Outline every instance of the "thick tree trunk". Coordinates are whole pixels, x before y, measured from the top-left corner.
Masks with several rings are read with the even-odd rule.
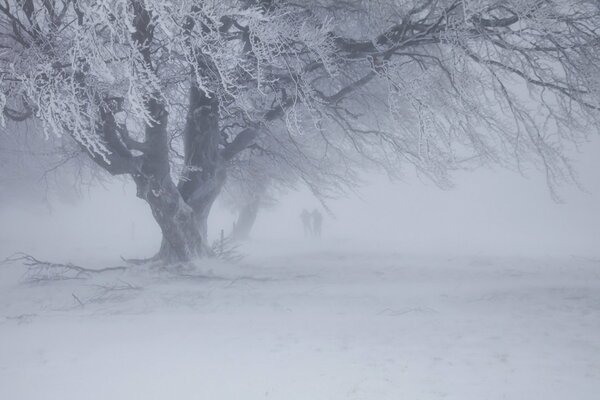
[[[207,233],[207,220],[213,204],[223,188],[226,178],[226,162],[219,147],[223,142],[219,125],[219,102],[216,96],[209,97],[196,85],[192,85],[190,89],[189,106],[184,133],[185,169],[178,187],[179,191],[186,204],[193,210],[194,220],[204,242],[206,243]]]
[[[247,240],[256,220],[260,205],[260,198],[256,197],[249,202],[244,205],[241,210],[232,232],[232,238],[236,240]]]
[[[146,127],[146,148],[141,160],[140,173],[133,174],[133,178],[137,186],[137,196],[147,202],[151,209],[152,213],[160,228],[163,236],[161,247],[154,259],[168,263],[177,262],[187,262],[206,254],[205,249],[204,237],[196,222],[194,211],[185,201],[171,177],[170,171],[167,128],[167,113],[163,106],[152,100],[149,104],[149,108],[157,122],[152,126]]]
[[[220,168],[213,173],[191,173],[187,175],[188,179],[182,180],[178,187],[180,193],[184,201],[193,211],[196,223],[205,240],[207,237],[207,222],[210,211],[214,203],[221,191],[225,183],[226,175],[224,168]]]
[[[160,249],[155,258],[166,263],[183,262],[187,262],[206,255],[207,254],[204,237],[196,222],[195,216],[193,211],[183,200],[174,184],[167,190],[164,189],[157,197],[151,191],[146,199],[150,205],[154,217],[160,227],[162,234],[162,241]]]
[[[157,257],[168,262],[187,261],[194,258],[213,254],[207,242],[207,220],[213,204],[223,188],[226,178],[226,159],[223,155],[220,148],[222,141],[219,125],[218,100],[215,96],[209,97],[193,84],[190,90],[189,107],[184,134],[185,169],[177,187],[169,185],[168,195],[163,196],[160,201],[153,199],[151,195],[147,199],[160,226],[163,233],[161,248]]]
[[[267,198],[267,192],[270,182],[269,177],[263,177],[255,180],[251,187],[251,192],[247,194],[248,200],[241,209],[237,220],[234,226],[231,237],[236,240],[247,240],[254,225],[260,208],[265,202]]]
[[[177,190],[182,203],[182,211],[186,216],[186,220],[191,226],[183,228],[188,232],[191,243],[189,245],[196,257],[209,256],[213,253],[208,242],[208,218],[211,209],[224,183],[224,180],[218,184],[212,184],[196,182],[195,186],[198,190],[191,192],[196,194],[195,198],[189,194],[186,199],[187,191],[183,189],[181,183]],[[157,256],[168,261],[182,261],[171,255],[173,246],[170,243],[163,230],[163,239],[161,245],[161,250]],[[203,189],[207,192],[205,196],[199,195],[205,191]],[[193,243],[199,247],[194,248]],[[211,188],[213,190],[205,190]]]

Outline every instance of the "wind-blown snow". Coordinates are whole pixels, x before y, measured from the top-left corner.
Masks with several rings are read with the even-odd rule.
[[[38,284],[18,283],[25,267],[17,265],[0,267],[0,399],[28,399],[213,399],[313,399],[463,399],[597,399],[600,393],[600,260],[583,258],[447,257],[361,251],[339,251],[330,243],[325,247],[299,247],[293,254],[253,253],[238,265],[207,263],[192,273],[200,276],[193,278],[136,269],[83,280]]]

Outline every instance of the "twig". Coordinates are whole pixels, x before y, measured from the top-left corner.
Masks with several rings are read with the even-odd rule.
[[[72,292],[72,297],[79,303],[81,307],[84,307],[84,303],[73,293]]]
[[[37,316],[38,315],[34,313],[30,314],[25,313],[27,314],[22,314],[14,316],[7,316],[6,319],[9,320],[13,320],[17,321],[18,324],[26,323],[30,322],[32,318]]]
[[[219,240],[216,240],[213,244],[211,249],[214,256],[220,259],[233,263],[241,261],[245,257],[239,250],[239,244],[235,240],[230,237],[226,237],[222,234]]]

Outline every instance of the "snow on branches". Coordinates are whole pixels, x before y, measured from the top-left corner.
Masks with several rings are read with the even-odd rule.
[[[307,58],[332,68],[332,40],[325,34],[331,27],[298,12],[283,9],[269,14],[258,6],[247,6],[244,2],[228,1],[147,0],[143,1],[117,0],[100,0],[89,2],[67,1],[48,9],[32,1],[31,9],[15,1],[8,1],[0,10],[3,19],[2,98],[7,98],[8,104],[21,97],[41,120],[46,131],[59,135],[68,133],[91,153],[105,155],[114,150],[107,147],[107,139],[100,128],[104,111],[126,114],[131,127],[145,127],[156,123],[148,107],[150,98],[162,104],[169,110],[173,104],[180,101],[178,88],[189,86],[189,71],[193,71],[193,82],[208,96],[217,96],[223,105],[230,104],[253,90],[264,91],[264,87],[277,81],[276,70],[298,81],[302,80],[302,69]],[[244,108],[250,103],[238,102],[236,106]],[[254,114],[254,109],[247,109],[247,114]]]
[[[149,128],[168,123],[169,158],[185,151],[181,131],[211,106],[221,137],[199,142],[208,144],[200,151],[213,161],[204,165],[180,165],[174,170],[202,172],[219,157],[206,149],[222,150],[248,129],[258,132],[244,147],[270,155],[275,163],[285,163],[302,178],[335,185],[335,179],[324,179],[323,164],[333,176],[355,176],[355,169],[365,163],[393,172],[408,162],[440,184],[447,184],[450,171],[479,163],[521,164],[528,161],[546,171],[549,185],[574,179],[564,152],[565,142],[585,140],[586,132],[596,129],[600,104],[599,8],[592,0],[551,1],[527,0],[407,0],[403,1],[265,0],[63,0],[51,2],[6,0],[0,7],[0,103],[4,116],[18,121],[35,114],[49,133],[71,135],[99,164],[113,173],[140,174],[138,155],[149,153]],[[191,87],[215,103],[194,108],[186,99]],[[241,150],[230,146],[224,161],[230,162]]]

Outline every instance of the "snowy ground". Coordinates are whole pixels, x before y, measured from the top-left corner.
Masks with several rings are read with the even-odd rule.
[[[211,263],[187,274],[200,275],[190,279],[155,271],[113,272],[89,279],[46,283],[24,283],[22,265],[0,266],[0,399],[14,400],[123,399],[280,399],[284,400],[389,399],[590,399],[600,399],[600,260],[571,257],[542,259],[522,258],[420,256],[392,252],[326,250],[322,247],[305,247],[289,253],[272,251],[251,255],[237,265]]]

